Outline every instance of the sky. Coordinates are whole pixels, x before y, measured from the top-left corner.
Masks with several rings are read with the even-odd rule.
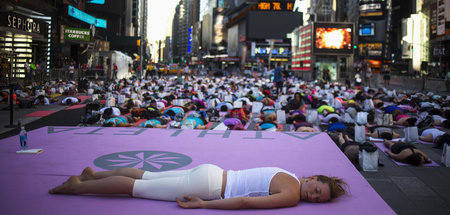
[[[168,22],[173,16],[176,6],[180,0],[149,0],[148,12],[148,30],[149,28],[148,35],[149,41],[152,42],[157,40],[161,40],[165,39],[166,31],[167,26],[168,28]]]

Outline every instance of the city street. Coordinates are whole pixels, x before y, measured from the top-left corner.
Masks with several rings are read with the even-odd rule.
[[[292,214],[449,215],[450,209],[450,2],[445,0],[115,0],[0,0],[0,170],[0,199],[3,214],[38,214],[53,215],[106,214],[111,215],[144,214]]]

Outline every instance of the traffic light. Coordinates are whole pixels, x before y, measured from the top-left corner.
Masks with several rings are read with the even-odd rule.
[[[140,46],[141,40],[139,38],[137,41],[137,46]]]
[[[184,60],[184,63],[187,63],[187,60]]]
[[[356,49],[357,49],[357,45],[354,45],[353,48]]]

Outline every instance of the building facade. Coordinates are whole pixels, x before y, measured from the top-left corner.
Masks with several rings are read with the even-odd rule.
[[[0,43],[1,57],[7,59],[12,65],[12,77],[17,78],[25,78],[25,62],[34,64],[38,66],[41,77],[47,76],[49,72],[57,51],[52,44],[56,42],[56,34],[57,34],[55,22],[57,15],[56,1],[46,0],[24,0],[20,1],[8,0],[1,0],[0,3]]]

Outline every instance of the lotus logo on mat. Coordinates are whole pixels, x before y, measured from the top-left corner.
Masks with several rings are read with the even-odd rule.
[[[99,167],[105,169],[110,170],[125,167],[139,168],[140,169],[153,172],[158,172],[172,170],[180,168],[186,166],[192,162],[191,158],[185,155],[177,153],[172,152],[158,151],[130,151],[128,152],[121,152],[105,155],[98,158],[94,160],[94,164]]]

